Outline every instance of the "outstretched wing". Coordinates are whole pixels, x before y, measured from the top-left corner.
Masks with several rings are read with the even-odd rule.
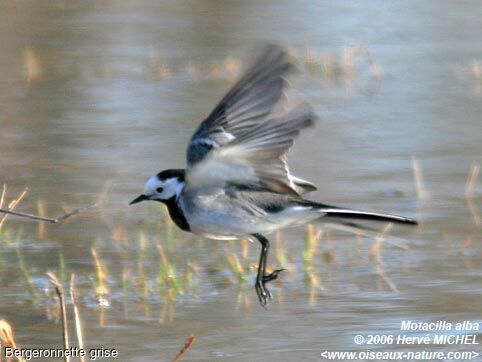
[[[230,142],[225,144],[221,147],[211,149],[202,160],[187,169],[186,178],[186,189],[190,190],[202,187],[224,187],[231,184],[253,188],[260,188],[280,193],[293,194],[299,194],[292,186],[292,179],[286,166],[285,155],[302,129],[313,125],[315,117],[311,110],[306,105],[302,105],[277,118],[269,119],[257,125],[246,132],[239,135]]]
[[[212,151],[230,142],[259,125],[272,111],[282,96],[286,83],[285,76],[293,67],[290,57],[282,46],[275,45],[267,45],[241,78],[223,98],[211,113],[201,124],[192,136],[187,149],[187,163],[189,168],[202,160]],[[294,176],[290,174],[285,155],[282,159],[290,181],[290,187],[299,194],[317,190],[315,186],[309,182]]]
[[[283,48],[277,45],[269,45],[264,48],[252,65],[241,78],[223,98],[210,114],[201,124],[191,138],[187,151],[187,162],[189,167],[200,161],[212,150],[220,147],[229,142],[258,125],[262,119],[270,113],[281,97],[286,83],[284,77],[293,66],[288,55]]]

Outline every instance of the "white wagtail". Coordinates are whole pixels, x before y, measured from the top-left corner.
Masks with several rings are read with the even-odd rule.
[[[313,125],[315,116],[306,105],[297,107],[278,116],[273,116],[273,109],[280,99],[286,84],[285,76],[293,66],[289,57],[282,47],[271,45],[264,48],[259,57],[195,131],[187,147],[187,169],[172,169],[163,171],[149,179],[142,194],[129,204],[134,204],[146,200],[160,201],[166,205],[172,219],[182,230],[213,239],[229,240],[245,238],[256,238],[262,246],[255,286],[261,305],[265,306],[271,296],[265,284],[277,277],[282,268],[266,275],[266,267],[269,242],[263,235],[281,229],[318,221],[333,223],[345,226],[364,228],[360,222],[365,221],[389,222],[405,224],[417,224],[414,220],[398,216],[359,211],[331,206],[303,199],[301,195],[317,188],[311,184],[290,174],[286,160],[286,154],[301,130]]]

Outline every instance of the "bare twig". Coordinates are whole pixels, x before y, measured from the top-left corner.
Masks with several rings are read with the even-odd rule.
[[[181,360],[181,359],[187,351],[191,348],[195,341],[195,336],[193,335],[188,338],[187,339],[184,346],[183,347],[173,360],[173,362],[177,362]]]
[[[58,223],[73,216],[93,208],[97,207],[97,203],[89,206],[81,208],[78,208],[68,213],[61,215],[56,218],[52,218],[21,212],[11,211],[13,210],[0,209],[0,213],[3,213],[17,216],[31,219],[40,221],[44,221],[54,223]],[[1,222],[0,225],[1,227]]]
[[[56,292],[58,297],[61,310],[62,318],[63,340],[63,346],[65,350],[69,350],[69,341],[68,330],[66,310],[64,298],[64,291],[62,286],[60,282],[55,273],[51,272],[46,272],[50,279],[50,282],[55,286]],[[64,362],[69,362],[71,357],[66,354],[64,357]]]
[[[82,329],[81,319],[78,307],[76,301],[77,293],[75,289],[75,274],[71,274],[70,289],[70,294],[73,306],[75,319],[75,324],[78,343],[78,346],[80,350],[84,350],[84,345]],[[80,360],[81,362],[85,362],[86,361],[86,357],[81,355]]]
[[[21,212],[17,212],[9,210],[4,209],[0,209],[0,213],[2,213],[10,215],[18,216],[27,218],[42,221],[48,221],[54,223],[59,222],[57,221],[59,220],[46,217],[30,214]]]
[[[99,205],[96,203],[93,204],[85,207],[75,209],[72,211],[68,213],[64,214],[60,216],[55,219],[56,221],[54,222],[59,222],[78,214],[86,211],[93,208],[97,207]]]

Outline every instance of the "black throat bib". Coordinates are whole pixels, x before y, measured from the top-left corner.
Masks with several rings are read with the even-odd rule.
[[[185,231],[190,232],[190,227],[181,209],[178,207],[175,196],[173,196],[173,197],[167,200],[162,200],[161,202],[165,204],[167,207],[171,218],[174,222],[181,230]]]

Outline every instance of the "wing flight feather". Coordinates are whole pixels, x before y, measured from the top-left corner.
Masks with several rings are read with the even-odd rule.
[[[202,187],[224,187],[230,184],[236,184],[256,188],[262,188],[276,192],[297,195],[297,191],[293,187],[289,172],[286,165],[285,155],[302,129],[312,126],[316,117],[307,105],[302,105],[279,117],[266,120],[220,148],[211,150],[204,159],[187,170],[186,179],[186,189],[190,190]]]
[[[252,65],[232,88],[221,100],[211,113],[201,124],[193,135],[187,149],[187,162],[189,167],[200,161],[213,149],[220,147],[257,126],[271,112],[282,96],[286,83],[285,76],[294,67],[285,49],[277,45],[267,45],[261,52]]]

